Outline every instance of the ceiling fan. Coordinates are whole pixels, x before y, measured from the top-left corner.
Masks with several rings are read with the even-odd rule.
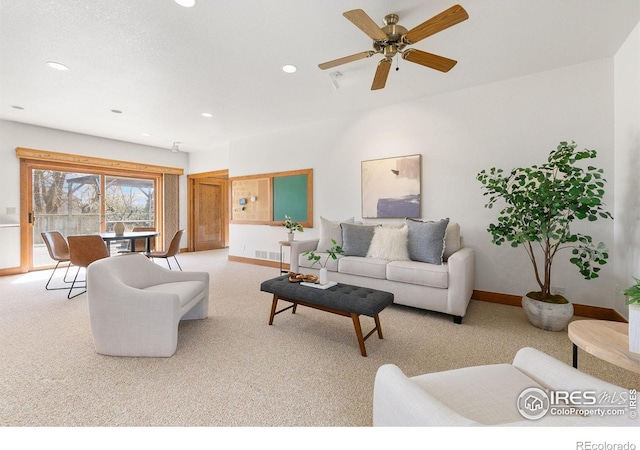
[[[374,49],[319,64],[318,67],[323,70],[380,54],[385,56],[378,64],[371,88],[372,91],[384,88],[387,80],[393,57],[397,54],[401,54],[403,59],[415,63],[447,73],[455,65],[457,61],[413,48],[404,48],[465,20],[469,17],[465,9],[459,5],[455,5],[417,26],[409,30],[398,24],[399,16],[391,13],[384,18],[385,27],[381,28],[361,9],[346,11],[343,15],[372,39]]]

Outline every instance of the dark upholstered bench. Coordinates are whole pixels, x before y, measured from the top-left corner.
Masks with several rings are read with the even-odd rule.
[[[379,313],[385,308],[393,303],[394,296],[392,293],[361,287],[338,283],[337,285],[326,289],[319,289],[290,282],[287,275],[261,282],[261,291],[272,293],[273,297],[269,325],[273,325],[273,320],[275,315],[290,309],[295,313],[298,304],[352,318],[362,356],[367,356],[364,341],[377,331],[379,339],[383,338],[379,317]],[[371,316],[375,322],[375,328],[365,336],[363,336],[359,315]],[[278,300],[290,301],[292,305],[277,311]]]

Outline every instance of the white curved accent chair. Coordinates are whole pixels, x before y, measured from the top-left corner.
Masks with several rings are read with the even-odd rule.
[[[407,377],[400,368],[392,364],[383,365],[378,369],[374,385],[373,408],[373,426],[438,426],[516,426],[520,427],[545,426],[638,426],[640,422],[631,417],[628,400],[626,414],[619,416],[607,416],[555,415],[548,413],[537,420],[527,419],[518,411],[517,402],[521,393],[529,388],[539,388],[552,391],[594,391],[601,394],[611,395],[614,403],[623,398],[629,399],[629,390],[603,381],[578,370],[536,349],[526,347],[518,351],[512,364],[496,364],[462,368],[411,377]]]
[[[178,327],[181,320],[204,319],[208,316],[209,284],[209,274],[205,272],[183,272],[167,270],[151,261],[142,254],[136,253],[107,258],[94,262],[87,267],[88,300],[90,323],[96,351],[101,354],[115,356],[156,357],[170,357],[175,353],[177,346]]]

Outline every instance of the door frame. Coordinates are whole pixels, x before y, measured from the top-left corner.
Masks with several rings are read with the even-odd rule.
[[[224,192],[227,194],[223,195],[224,203],[221,207],[221,211],[224,224],[223,237],[224,235],[224,246],[228,248],[229,242],[229,201],[230,196],[229,187],[229,173],[227,169],[187,175],[187,232],[188,236],[187,251],[195,251],[195,241],[197,235],[195,231],[195,188],[196,180],[200,180],[210,178],[222,183]]]

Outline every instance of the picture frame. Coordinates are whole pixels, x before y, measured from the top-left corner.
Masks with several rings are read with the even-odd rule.
[[[421,218],[421,154],[410,155],[363,161],[361,163],[362,214],[362,218]]]

